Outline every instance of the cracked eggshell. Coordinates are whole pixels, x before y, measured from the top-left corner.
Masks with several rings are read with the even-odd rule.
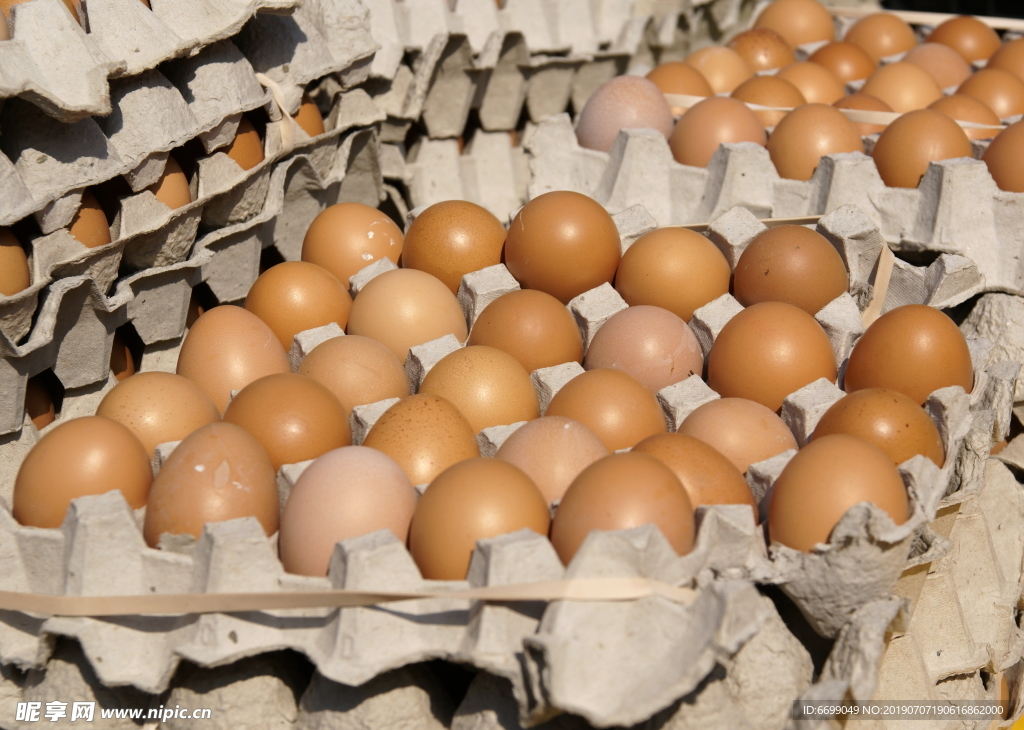
[[[244,429],[233,424],[220,422],[203,427],[182,441],[163,464],[150,492],[144,524],[144,536],[148,545],[156,547],[162,534],[187,534],[199,538],[206,523],[251,516],[257,519],[268,537],[278,530],[280,505],[275,472],[268,456],[258,440]]]
[[[397,265],[403,249],[404,235],[401,229],[383,212],[360,203],[345,202],[330,206],[318,214],[307,230],[302,245],[301,260],[320,265],[336,276],[343,284],[348,285],[350,277],[368,265],[382,258],[387,258]]]
[[[14,488],[12,510],[14,518],[24,525],[54,529],[61,525],[72,500],[82,496],[103,494],[113,490],[120,490],[131,507],[136,509],[146,505],[153,477],[148,454],[139,439],[121,423],[99,416],[88,416],[69,420],[58,425],[39,440],[25,458],[18,473]]]

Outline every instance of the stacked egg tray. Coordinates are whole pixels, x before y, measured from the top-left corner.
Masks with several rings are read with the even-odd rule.
[[[0,590],[72,595],[324,590],[334,588],[439,592],[568,578],[641,577],[694,588],[692,601],[482,603],[439,597],[388,606],[157,617],[67,618],[0,612],[0,728],[14,727],[18,701],[97,701],[101,707],[209,707],[217,727],[585,728],[590,727],[785,728],[794,699],[988,699],[1006,677],[1016,718],[1022,713],[1020,602],[1024,556],[1023,440],[989,459],[990,445],[1009,436],[1024,348],[1024,304],[1020,297],[1021,195],[997,192],[982,162],[938,162],[914,192],[884,188],[868,156],[827,157],[809,184],[780,180],[763,148],[724,145],[707,170],[678,166],[661,137],[624,130],[609,154],[579,149],[568,117],[600,83],[630,67],[683,56],[689,43],[742,28],[750,11],[739,3],[657,4],[658,13],[642,15],[629,3],[466,2],[333,2],[221,3],[95,0],[82,4],[85,33],[56,0],[36,0],[14,8],[13,41],[4,43],[0,161],[0,225],[33,215],[42,235],[32,241],[33,287],[0,303],[0,494],[8,498],[19,464],[40,434],[24,415],[25,380],[50,368],[66,389],[58,422],[91,413],[113,383],[108,363],[114,329],[130,323],[144,344],[140,369],[173,371],[192,290],[203,281],[219,302],[240,301],[257,275],[264,248],[296,260],[307,223],[325,206],[342,199],[406,209],[448,198],[468,198],[503,216],[542,191],[571,188],[592,195],[614,212],[624,248],[657,225],[708,222],[706,233],[733,265],[765,217],[827,213],[816,226],[843,254],[852,287],[817,315],[842,364],[863,328],[860,313],[874,297],[874,273],[884,247],[938,257],[925,267],[897,259],[884,304],[974,305],[962,325],[975,361],[975,388],[938,390],[927,402],[950,457],[942,471],[920,457],[900,466],[913,501],[913,517],[898,527],[874,507],[856,507],[843,518],[826,549],[806,554],[766,544],[748,509],[701,507],[696,549],[680,559],[653,528],[592,535],[567,569],[546,540],[526,531],[481,542],[465,582],[424,581],[402,544],[381,532],[338,544],[327,579],[288,575],[277,558],[276,543],[250,518],[208,525],[201,539],[146,548],[134,513],[117,493],[75,500],[61,529],[24,528],[0,509]],[[84,187],[121,175],[137,194],[125,200],[109,246],[87,251],[66,233]],[[196,137],[208,152],[192,185],[196,203],[171,213],[144,191],[161,173],[167,152]],[[232,139],[242,111],[267,108],[266,162],[244,173],[218,151]],[[789,396],[782,413],[801,446],[840,390],[821,380]],[[459,296],[470,323],[489,301],[518,285],[500,265],[466,276]],[[586,342],[624,303],[607,284],[570,303]],[[714,395],[696,376],[658,394],[671,428]],[[706,353],[739,304],[727,295],[697,311],[691,324]],[[288,122],[305,89],[328,111],[325,134],[310,140]],[[441,340],[415,348],[407,365],[414,383],[458,342]],[[566,364],[532,374],[542,406],[581,368]],[[793,452],[751,466],[747,481],[762,500]],[[330,327],[298,334],[291,351],[294,366],[318,343],[342,332]],[[352,416],[356,442],[388,404],[359,407]],[[482,432],[481,451],[491,454],[515,425]],[[305,464],[283,466],[278,478],[283,500]],[[388,267],[380,261],[352,278],[353,292]],[[457,142],[472,112],[480,124],[460,156]],[[521,147],[510,136],[525,113],[532,122]],[[452,662],[469,669],[453,680]],[[174,447],[160,447],[154,466]]]

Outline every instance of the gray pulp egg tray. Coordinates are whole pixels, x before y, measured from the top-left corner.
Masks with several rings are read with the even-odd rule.
[[[976,385],[970,395],[954,387],[934,392],[927,405],[950,456],[943,470],[919,456],[900,467],[914,504],[911,520],[898,527],[871,505],[856,506],[842,519],[828,546],[808,555],[765,543],[763,531],[743,507],[701,507],[696,550],[678,559],[654,528],[596,534],[564,573],[547,540],[525,532],[483,542],[475,555],[469,585],[502,585],[567,577],[646,577],[696,588],[690,606],[655,598],[629,603],[482,604],[438,598],[386,607],[106,619],[50,618],[0,614],[0,665],[8,665],[10,697],[26,702],[61,694],[104,704],[214,702],[225,714],[244,704],[251,713],[283,712],[301,727],[350,727],[367,713],[388,727],[422,716],[440,690],[419,662],[437,657],[482,668],[449,727],[514,727],[547,719],[553,727],[621,727],[659,716],[681,727],[785,727],[793,699],[898,698],[912,685],[924,698],[943,699],[954,685],[960,699],[991,698],[980,672],[1007,672],[1015,689],[1023,639],[1013,617],[1021,590],[1024,534],[1004,527],[1024,522],[1024,494],[1006,465],[987,457],[991,443],[1007,435],[1019,363],[1005,360],[987,339],[972,338]],[[77,499],[60,529],[23,528],[1,510],[2,590],[78,595],[325,589],[330,586],[366,590],[457,590],[468,583],[423,581],[405,548],[385,532],[339,543],[328,579],[286,575],[277,559],[275,545],[251,518],[209,525],[200,540],[172,540],[156,551],[143,544],[138,523],[118,493]],[[885,242],[863,212],[848,206],[821,219],[817,228],[852,262],[851,289],[817,314],[842,363],[861,330],[860,311],[873,294],[870,274]],[[779,585],[814,629],[835,642],[814,684],[811,657],[754,583]],[[789,396],[781,413],[802,444],[841,391],[823,379]],[[465,276],[459,297],[471,323],[490,299],[518,287],[501,265]],[[574,299],[569,305],[585,336],[626,304],[605,284]],[[718,396],[694,376],[657,394],[672,428],[694,408]],[[736,257],[761,224],[749,212],[735,208],[712,225],[710,239]],[[287,649],[303,653],[317,669],[299,701],[280,709],[291,663],[268,663],[268,653]],[[696,312],[691,325],[706,349],[739,306],[726,294]],[[459,342],[445,338],[412,349],[407,366],[414,383]],[[220,667],[217,693],[170,681],[182,659],[197,667]],[[571,362],[532,373],[543,404],[582,368]],[[20,438],[3,448],[3,482],[9,490],[18,464],[38,436],[27,419]],[[752,466],[747,479],[762,502],[792,452]],[[343,333],[331,325],[297,335],[291,353],[294,366],[318,343]],[[651,222],[646,210],[637,207],[615,217],[625,246]],[[389,403],[356,408],[352,423],[357,442]],[[516,426],[490,428],[479,436],[484,453],[498,447]],[[279,475],[282,500],[307,464],[285,465]],[[390,267],[379,261],[352,278],[355,290]],[[77,400],[75,416],[92,412],[103,392],[98,390]],[[158,448],[155,467],[174,449],[169,443]],[[649,632],[628,632],[634,626],[661,627]]]
[[[202,280],[221,302],[239,301],[257,276],[261,249],[273,246],[287,260],[297,259],[307,225],[323,206],[346,199],[375,205],[386,196],[404,214],[403,186],[414,207],[452,197],[473,199],[503,217],[546,189],[576,189],[594,195],[612,211],[625,247],[658,224],[711,221],[707,233],[733,265],[766,216],[828,213],[817,227],[839,250],[851,273],[851,290],[818,313],[841,365],[863,329],[859,314],[873,296],[873,272],[883,247],[940,254],[928,267],[896,260],[883,310],[911,302],[947,308],[986,291],[963,324],[975,364],[975,389],[936,391],[927,404],[951,457],[942,471],[920,458],[900,467],[914,502],[914,517],[900,527],[872,508],[852,508],[825,549],[806,555],[766,544],[746,509],[701,508],[697,549],[680,559],[652,528],[594,535],[566,571],[544,539],[523,532],[482,543],[466,582],[424,582],[403,547],[383,533],[339,544],[328,579],[283,574],[274,545],[251,519],[209,525],[200,541],[168,541],[162,551],[144,547],[137,520],[117,494],[78,499],[60,530],[21,528],[0,509],[0,589],[75,595],[354,588],[440,590],[586,576],[646,577],[695,588],[694,602],[486,604],[439,598],[384,607],[114,619],[49,618],[0,612],[0,728],[20,701],[97,700],[105,707],[214,706],[222,727],[337,727],[582,728],[644,723],[673,728],[784,728],[793,699],[992,698],[985,674],[1006,673],[1020,715],[1021,630],[1013,620],[1021,592],[1024,499],[1010,469],[1024,470],[1024,439],[990,460],[989,446],[1009,433],[1011,407],[1024,407],[1015,382],[1024,354],[1024,313],[1017,270],[1021,196],[996,192],[981,162],[935,164],[916,192],[880,188],[871,158],[833,156],[810,183],[780,182],[764,150],[723,147],[707,171],[679,167],[648,134],[624,131],[610,155],[579,149],[567,119],[551,118],[630,65],[677,57],[710,28],[742,28],[739,3],[662,4],[646,15],[624,2],[574,3],[510,0],[498,11],[490,0],[339,2],[306,2],[290,16],[260,15],[235,36],[208,34],[187,59],[121,72],[108,93],[124,124],[90,118],[72,135],[21,99],[5,103],[0,177],[3,225],[34,212],[47,243],[33,245],[33,289],[0,301],[0,495],[9,496],[19,464],[40,435],[23,413],[25,378],[51,367],[67,388],[58,421],[91,413],[114,383],[107,366],[113,329],[130,321],[145,344],[141,370],[174,370],[191,289]],[[58,230],[73,217],[82,187],[121,175],[139,192],[161,173],[166,151],[198,135],[206,147],[193,205],[169,215],[146,191],[126,200],[110,246],[90,253]],[[217,150],[233,137],[240,112],[268,104],[267,162],[244,175]],[[299,131],[289,154],[280,109],[293,112],[305,83],[321,78],[316,94],[335,100],[325,135],[310,141]],[[840,391],[821,380],[789,396],[782,414],[801,444]],[[811,656],[756,584],[780,586],[814,630],[835,642],[815,673]],[[502,265],[466,276],[459,297],[470,323],[494,297],[518,286]],[[569,303],[586,342],[625,302],[606,284]],[[436,675],[422,662],[435,657],[480,668],[460,706],[448,707]],[[697,377],[658,393],[671,430],[697,406],[716,397]],[[699,310],[691,324],[706,351],[739,305],[728,295]],[[414,348],[406,367],[414,384],[458,343],[448,339]],[[542,406],[581,369],[571,363],[532,373]],[[37,178],[27,173],[34,137],[49,124],[60,143]],[[751,466],[747,479],[762,502],[791,453]],[[294,368],[317,343],[343,333],[329,327],[298,334],[290,352]],[[357,407],[352,432],[357,443],[390,403]],[[517,425],[480,433],[481,453],[492,454]],[[459,156],[457,140],[473,108],[482,125]],[[283,466],[278,479],[283,502],[305,464]],[[520,148],[509,137],[524,109],[534,125]],[[87,45],[109,0],[91,0],[82,14],[91,13]],[[352,278],[353,293],[389,265],[379,261]],[[310,678],[283,649],[303,653],[317,668]],[[415,121],[427,132],[409,151],[402,142]],[[33,0],[35,14],[65,12],[54,0]],[[254,75],[259,71],[278,86],[273,105]],[[175,445],[158,448],[156,469]]]

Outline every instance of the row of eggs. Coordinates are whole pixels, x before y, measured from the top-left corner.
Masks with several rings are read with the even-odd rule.
[[[766,147],[781,177],[808,181],[823,155],[865,151],[862,136],[881,133],[871,152],[884,182],[891,187],[916,187],[931,161],[973,156],[970,140],[995,137],[983,157],[1000,189],[1024,193],[1024,176],[1015,162],[1024,148],[1024,124],[1018,122],[999,132],[1001,121],[1024,113],[1024,38],[1002,44],[996,32],[974,17],[958,16],[935,28],[926,43],[919,45],[912,27],[892,13],[873,13],[854,24],[841,42],[834,39],[834,26],[828,11],[815,0],[775,0],[759,17],[753,29],[736,35],[727,46],[702,47],[682,61],[662,63],[644,77],[622,75],[606,83],[593,94],[579,114],[576,137],[583,147],[608,151],[621,128],[651,128],[664,134],[678,163],[704,168],[721,143],[752,142]],[[901,115],[887,124],[851,121],[840,109],[896,113]],[[819,46],[806,61],[797,61],[794,51],[801,43]],[[984,68],[972,72],[971,63],[987,62]],[[957,121],[981,125],[963,129]],[[847,96],[847,83],[858,89]],[[944,97],[944,88],[956,91]]]
[[[341,203],[322,212],[308,230],[301,261],[278,264],[261,274],[242,307],[218,305],[195,319],[182,345],[176,373],[142,373],[126,378],[106,395],[96,414],[52,426],[27,456],[17,477],[12,512],[23,525],[58,527],[73,497],[119,488],[133,507],[146,506],[144,537],[154,547],[165,533],[199,534],[205,522],[250,515],[278,534],[282,561],[288,571],[323,575],[336,541],[386,528],[405,541],[426,578],[462,579],[477,540],[524,528],[548,535],[566,563],[589,532],[655,523],[681,554],[693,547],[695,506],[728,503],[758,507],[742,475],[749,465],[798,446],[777,412],[784,396],[822,377],[835,383],[838,373],[830,343],[812,313],[846,289],[846,271],[831,244],[806,227],[771,228],[751,243],[731,277],[725,258],[706,238],[685,229],[662,228],[638,240],[621,258],[614,223],[599,204],[577,193],[556,192],[537,197],[521,210],[506,233],[497,218],[471,203],[452,201],[425,209],[405,234],[378,210]],[[767,513],[770,539],[804,551],[825,540],[846,509],[861,501],[873,501],[899,523],[908,518],[908,498],[896,465],[919,453],[941,465],[946,458],[938,432],[921,405],[935,388],[973,385],[970,355],[956,325],[938,309],[909,305],[882,315],[858,341],[845,372],[847,395],[826,414],[810,442],[794,457],[776,484]],[[453,291],[462,275],[503,260],[524,289],[500,296],[484,309],[470,332]],[[615,281],[630,305],[603,324],[586,353],[565,301],[601,283]],[[675,433],[669,433],[655,392],[705,370],[708,384],[723,397],[694,410]],[[727,291],[731,282],[745,309],[728,322],[705,359],[687,323],[693,310]],[[439,360],[413,395],[402,363],[410,348],[448,334],[468,344]],[[529,373],[538,367],[581,360],[587,370],[558,390],[542,418]],[[331,322],[348,331],[315,347],[293,374],[285,350],[296,333]],[[351,446],[350,409],[392,397],[401,399],[382,414],[359,446]],[[398,261],[405,267],[377,275],[351,300],[342,282],[367,263],[366,253]],[[481,458],[475,434],[485,427],[526,421],[491,458]],[[282,465],[312,459],[280,511],[275,475]],[[181,440],[153,479],[149,458],[158,444]],[[647,252],[636,265],[634,294],[626,286],[632,252]]]

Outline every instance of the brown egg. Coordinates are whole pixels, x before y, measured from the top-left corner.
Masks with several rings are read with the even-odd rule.
[[[750,465],[770,458],[791,449],[796,450],[798,446],[791,431],[778,415],[762,404],[744,398],[724,397],[709,402],[695,409],[679,426],[678,433],[704,442],[721,454],[741,473],[745,473]]]
[[[861,502],[871,502],[889,515],[896,524],[902,524],[909,518],[910,510],[906,489],[898,472],[881,449],[860,439],[843,434],[836,434],[813,440],[790,461],[777,479],[770,501],[768,523],[771,540],[804,552],[810,552],[816,544],[827,543],[832,530],[850,508]]]
[[[136,373],[136,369],[133,357],[127,345],[122,338],[119,333],[115,331],[113,339],[110,361],[110,369],[116,380],[122,381]]]
[[[387,410],[377,421],[366,436],[363,445],[382,451],[398,463],[414,485],[430,483],[439,473],[453,464],[480,456],[475,432],[466,418],[453,404],[440,397],[426,394],[417,394],[403,399]]]
[[[647,437],[667,430],[664,416],[656,397],[636,379],[619,370],[601,368],[587,371],[575,377],[558,391],[548,406],[545,416],[561,416],[577,420],[594,432],[611,452],[630,447]]]
[[[293,464],[316,458],[328,451],[351,444],[351,433],[347,413],[341,404],[327,388],[311,378],[297,374],[284,373],[265,376],[244,387],[231,401],[224,413],[224,421],[242,427],[255,436],[267,453],[275,470],[286,464]]]
[[[401,262],[404,267],[424,271],[441,280],[456,295],[462,278],[466,274],[500,263],[502,250],[506,235],[505,228],[497,218],[483,207],[466,201],[452,200],[435,204],[422,211],[406,232]]]
[[[286,351],[291,348],[295,335],[303,331],[326,325],[333,322],[343,329],[347,326],[352,300],[345,286],[332,274],[322,267],[303,261],[293,261],[276,264],[259,276],[250,289],[244,303],[245,309],[256,315],[270,327]]]
[[[694,374],[700,375],[703,370],[703,354],[699,341],[684,320],[666,309],[648,305],[639,305],[626,308],[609,318],[598,330],[589,347],[584,364],[586,369],[605,368],[620,370],[630,375],[655,394],[663,388],[685,379]]]
[[[892,108],[883,101],[867,94],[858,93],[847,96],[833,103],[837,109],[850,109],[872,111],[893,112]],[[854,126],[862,136],[879,133],[885,129],[886,125],[861,122],[854,122]]]
[[[410,395],[409,381],[403,364],[392,351],[382,344],[367,337],[348,335],[327,340],[314,348],[302,361],[297,372],[319,382],[332,392],[348,413],[355,407],[391,398],[401,398]]]
[[[70,13],[76,23],[81,23],[78,13],[78,0],[63,0],[64,5]],[[0,0],[0,10],[3,10],[4,15],[9,21],[11,7],[27,1],[25,0]]]
[[[706,167],[715,152],[723,143],[752,142],[765,146],[767,139],[761,120],[740,100],[724,97],[713,97],[700,102],[689,109],[678,121],[669,141],[674,158],[682,164],[697,167]]]
[[[730,266],[721,251],[704,236],[686,228],[664,227],[650,232],[637,239],[622,257],[615,278],[615,288],[629,305],[653,305],[669,310],[687,322],[691,319],[694,311],[729,291]]]
[[[659,64],[647,74],[646,78],[652,82],[665,94],[709,97],[715,94],[711,86],[701,73],[694,67],[682,61],[673,61]],[[673,115],[681,115],[689,106],[682,107],[670,106]]]
[[[963,130],[955,121],[941,112],[930,109],[923,109],[907,113],[890,123],[881,134],[872,151],[872,156],[881,177],[887,186],[896,187],[916,188],[925,173],[930,162],[947,159],[973,156],[970,142]]]
[[[409,532],[409,549],[424,578],[431,580],[460,580],[465,578],[477,541],[528,528],[542,537],[547,534],[550,526],[550,515],[546,501],[529,477],[510,463],[496,459],[475,458],[451,466],[435,478],[417,504]]]
[[[941,43],[955,49],[966,61],[971,62],[988,59],[1000,48],[1001,41],[998,35],[992,28],[973,16],[958,16],[942,23],[935,28],[926,40],[930,42]]]
[[[942,92],[930,74],[918,65],[906,62],[901,62],[882,66],[872,74],[862,88],[861,93],[875,96],[889,105],[894,111],[902,113],[924,108],[941,97]]]
[[[25,410],[37,430],[41,430],[55,421],[55,407],[52,397],[41,376],[38,375],[28,379],[26,387]]]
[[[792,50],[783,37],[773,30],[766,28],[755,28],[738,34],[728,43],[728,47],[734,50],[742,56],[750,68],[755,72],[780,68],[796,60]]]
[[[943,387],[958,385],[970,394],[973,383],[973,366],[966,342],[953,320],[940,310],[924,305],[904,305],[888,312],[877,319],[857,342],[851,354],[845,374],[844,389],[849,393],[867,388],[886,388],[902,392],[918,404],[923,404],[932,392]]]
[[[778,72],[777,76],[790,82],[798,88],[808,103],[831,104],[846,95],[844,85],[830,70],[819,64],[807,61],[790,64]]]
[[[102,417],[90,416],[68,420],[54,427],[35,444],[21,465],[15,481],[12,503],[13,517],[23,525],[47,528],[60,527],[72,500],[87,495],[97,495],[119,489],[131,508],[138,509],[146,504],[152,480],[149,458],[143,446],[131,431],[121,424]]]
[[[147,189],[159,200],[172,210],[189,205],[193,200],[188,180],[179,164],[174,157],[169,155],[164,170],[158,182]]]
[[[384,257],[397,264],[402,253],[404,236],[400,228],[385,214],[378,210],[359,203],[338,203],[323,210],[313,221],[305,235],[301,255],[302,260],[322,266],[336,276],[344,285],[348,286],[350,277],[363,268]]]
[[[692,53],[685,59],[685,63],[694,68],[705,78],[715,94],[730,93],[740,84],[747,79],[753,76],[753,71],[740,54],[732,49],[721,46],[707,46]]]
[[[731,96],[745,103],[772,107],[795,108],[806,103],[802,93],[790,82],[777,76],[765,75],[754,77],[746,81],[734,90]],[[754,113],[765,127],[774,127],[788,112],[754,109]]]
[[[987,105],[970,95],[958,93],[950,96],[945,96],[931,104],[928,108],[942,112],[956,121],[964,121],[990,125],[1000,125],[1000,119]],[[969,139],[987,139],[995,136],[1000,130],[975,128],[964,128],[965,133]]]
[[[502,459],[516,466],[529,476],[540,490],[547,502],[552,503],[561,500],[568,487],[581,471],[595,461],[609,454],[608,450],[597,436],[584,425],[572,419],[556,416],[546,416],[526,423],[512,434],[495,453],[495,458]]]
[[[841,257],[833,245],[821,235],[807,227],[796,225],[781,225],[763,231],[754,238],[741,255],[734,273],[734,289],[737,300],[745,307],[760,302],[785,302],[800,308],[812,316],[827,304],[848,290],[849,282],[848,274]]]
[[[986,68],[994,68],[1004,70],[1013,74],[1019,79],[1024,81],[1024,37],[1004,43],[997,52],[987,62]]]
[[[323,118],[318,107],[308,96],[304,96],[299,108],[293,118],[298,126],[310,137],[316,137],[325,133],[325,128]]]
[[[68,229],[69,233],[87,248],[95,248],[109,244],[112,240],[110,231],[104,211],[91,191],[86,189],[82,195],[80,208],[75,214]]]
[[[820,41],[830,41],[834,39],[834,25],[830,14],[817,0],[775,0],[762,11],[755,23],[755,28],[769,28],[777,32],[794,48],[802,44]]]
[[[454,404],[466,418],[475,432],[494,426],[531,420],[540,416],[537,396],[528,372],[514,357],[499,349],[485,346],[466,346],[445,356],[429,371],[419,388],[419,392],[439,396]]]
[[[719,451],[700,440],[680,433],[670,433],[649,437],[635,446],[631,453],[644,453],[657,459],[670,468],[685,488],[691,503],[695,508],[702,505],[723,504],[745,504],[751,507],[755,522],[758,522],[758,508],[749,486],[734,464]]]
[[[265,158],[263,144],[257,131],[247,117],[242,115],[235,138],[230,145],[223,150],[227,156],[237,163],[242,170],[250,170],[262,162]]]
[[[582,338],[574,317],[560,301],[542,291],[525,289],[513,291],[498,297],[483,310],[474,324],[467,345],[483,345],[499,349],[513,356],[528,372],[568,362],[582,362],[583,354]]]
[[[392,459],[376,450],[360,446],[348,446],[328,452],[308,466],[293,486],[281,515],[279,539],[280,557],[285,570],[291,573],[319,576],[326,576],[336,542],[388,528],[403,544],[407,541],[410,522],[417,503],[418,495],[403,471]]]
[[[269,536],[277,531],[279,520],[279,498],[274,469],[267,455],[256,438],[244,429],[232,424],[220,422],[207,425],[191,434],[178,445],[161,468],[151,490],[144,521],[144,537],[149,547],[156,547],[162,534],[186,534],[199,538],[206,523],[248,517],[255,517]]]
[[[31,277],[27,257],[24,250],[12,232],[8,228],[0,227],[0,296],[12,296],[29,287],[31,283]]]
[[[919,44],[915,33],[908,23],[892,13],[880,12],[862,17],[849,29],[844,37],[844,41],[860,48],[877,64],[881,59],[909,51]]]
[[[998,134],[989,145],[982,158],[996,183],[1001,190],[1013,192],[1024,192],[1024,166],[1018,163],[1024,153],[1024,122],[1016,122]]]
[[[920,406],[901,392],[880,388],[867,388],[849,394],[837,401],[822,417],[815,428],[812,439],[839,433],[857,437],[876,446],[886,453],[896,466],[919,454],[927,457],[941,468],[944,463],[944,448],[936,426]]]
[[[768,141],[767,148],[780,177],[799,180],[809,180],[824,155],[854,152],[865,152],[860,133],[854,123],[835,107],[825,104],[806,104],[786,114],[776,127]]]
[[[678,554],[684,555],[692,550],[696,530],[692,504],[685,489],[671,469],[651,455],[640,453],[611,454],[586,467],[573,482],[563,497],[551,526],[551,542],[563,563],[568,564],[592,530],[621,530],[652,524],[658,528]]]
[[[833,352],[827,335],[811,315],[793,305],[780,302],[761,302],[748,307],[732,318],[721,331],[707,356],[707,384],[723,397],[738,397],[756,401],[773,411],[778,411],[787,395],[820,378],[835,382],[837,375]]]
[[[464,343],[468,334],[464,314],[456,298],[440,280],[424,272],[413,269],[400,269],[387,272],[376,277],[362,288],[353,302],[349,318],[348,333],[370,337],[386,345],[404,364],[409,348],[451,334]]]
[[[957,86],[973,73],[970,65],[954,50],[948,46],[937,43],[924,43],[912,49],[903,59],[906,62],[915,64],[926,70],[933,78],[941,89]]]
[[[668,137],[672,129],[672,115],[663,93],[656,84],[643,77],[625,75],[612,78],[603,84],[592,93],[580,112],[576,127],[576,134],[579,144],[586,148],[604,151],[609,151],[621,129],[638,128],[652,129]]]
[[[141,373],[118,384],[101,401],[95,414],[121,423],[133,432],[151,456],[159,444],[181,440],[201,427],[220,420],[220,414],[210,398],[190,380],[179,375],[161,372]]]
[[[538,196],[526,204],[511,223],[505,243],[505,264],[523,288],[541,290],[566,303],[578,295],[613,279],[621,254],[621,243],[617,229],[611,217],[599,203],[582,194],[566,191],[555,191]]]
[[[241,307],[226,305],[216,307],[206,312],[197,320],[184,339],[178,358],[176,373],[192,380],[213,402],[222,413],[227,406],[231,393],[266,375],[291,372],[289,360],[279,341],[270,328],[257,317]]]
[[[825,67],[837,78],[844,83],[868,78],[876,68],[876,61],[857,45],[844,41],[835,41],[824,46],[811,55],[809,60]]]
[[[957,94],[966,94],[979,100],[991,109],[1001,120],[1024,113],[1024,82],[1012,73],[998,68],[986,68],[977,71],[965,80],[957,90]]]

